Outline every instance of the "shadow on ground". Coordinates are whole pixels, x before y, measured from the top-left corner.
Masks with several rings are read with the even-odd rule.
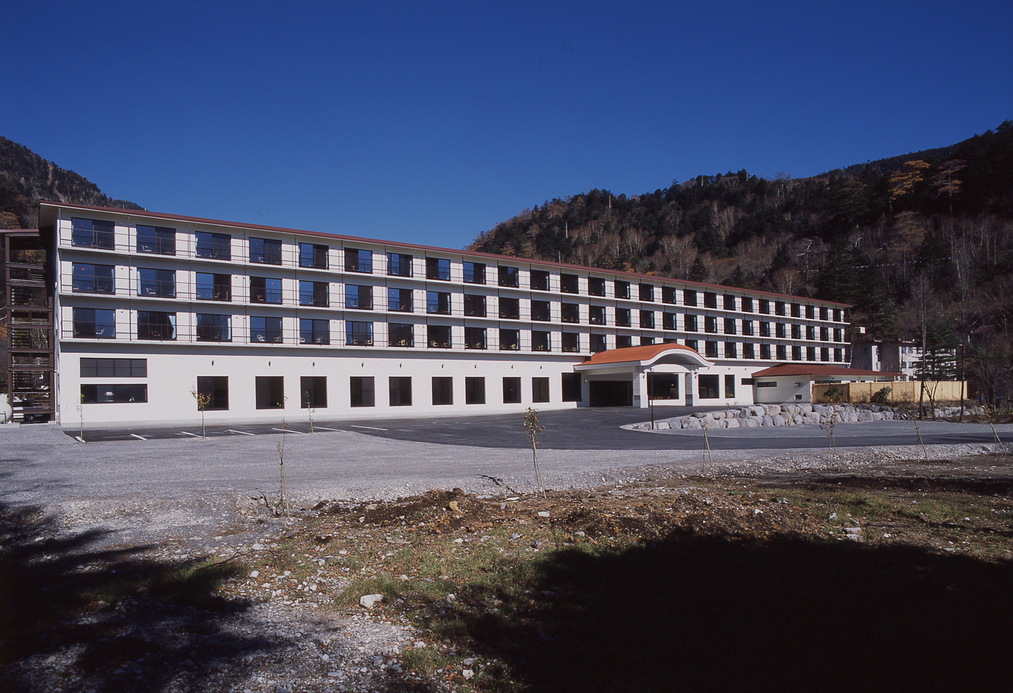
[[[475,586],[453,618],[461,619],[483,654],[507,663],[527,691],[689,691],[997,690],[1009,687],[1008,656],[1013,633],[1013,563],[991,563],[904,546],[875,548],[848,541],[812,541],[781,535],[763,541],[699,535],[675,536],[656,544],[596,556],[573,548],[556,552],[539,564],[530,594],[511,599]],[[507,601],[491,612],[489,601],[494,596]]]

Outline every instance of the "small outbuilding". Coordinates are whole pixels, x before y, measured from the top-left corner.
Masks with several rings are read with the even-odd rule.
[[[752,377],[753,381],[755,401],[759,404],[769,404],[813,401],[813,384],[822,384],[864,382],[891,382],[903,376],[899,373],[856,369],[843,366],[816,364],[783,364],[755,372]]]

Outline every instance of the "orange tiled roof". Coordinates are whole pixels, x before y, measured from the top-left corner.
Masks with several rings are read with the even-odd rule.
[[[790,364],[783,364],[761,370],[753,373],[753,377],[798,376],[863,376],[892,377],[901,376],[901,373],[875,371],[849,368],[844,366],[824,365]]]
[[[612,363],[641,362],[654,360],[663,353],[667,351],[676,351],[687,352],[699,358],[703,358],[697,351],[687,346],[670,343],[663,343],[614,349],[596,353],[586,360],[582,365],[598,365]]]

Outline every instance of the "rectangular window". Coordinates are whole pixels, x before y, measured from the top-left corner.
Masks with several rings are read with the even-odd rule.
[[[231,301],[231,286],[232,276],[229,274],[218,274],[195,272],[196,288],[195,295],[198,300]]]
[[[389,406],[412,406],[412,381],[411,377],[389,377]]]
[[[627,308],[615,308],[615,322],[617,326],[626,327],[630,327],[632,322],[632,316],[631,309]]]
[[[394,347],[410,348],[414,346],[414,324],[388,323],[388,340],[389,346]]]
[[[790,313],[792,317],[797,317],[797,318],[802,316],[802,308],[800,304],[791,303],[790,306]]]
[[[550,402],[549,379],[548,377],[534,377],[532,380],[532,402],[537,403]]]
[[[817,347],[806,347],[807,356],[807,360],[812,362],[817,360]]]
[[[486,329],[477,327],[465,327],[465,349],[486,349]]]
[[[786,316],[786,303],[782,301],[775,301],[775,314],[781,316]]]
[[[759,324],[759,335],[762,337],[771,337],[771,331],[770,329],[771,323],[766,321],[761,321]]]
[[[737,342],[725,342],[724,355],[727,358],[737,358]]]
[[[137,319],[138,339],[151,340],[176,340],[176,312],[146,311],[137,311]]]
[[[645,310],[640,310],[639,323],[641,328],[655,328],[655,316],[653,311]]]
[[[560,275],[560,290],[562,293],[575,294],[579,293],[579,276],[572,274],[564,273]]]
[[[718,305],[717,296],[714,292],[704,292],[703,297],[704,302],[704,306],[708,308],[717,308]]]
[[[796,361],[800,361],[803,359],[802,350],[802,346],[792,346],[792,360]]]
[[[712,316],[706,316],[704,319],[704,332],[712,334],[717,332],[717,318]]]
[[[685,340],[685,346],[698,352],[698,340]]]
[[[464,283],[481,284],[486,284],[486,265],[483,263],[479,263],[468,261],[463,262],[463,279]]]
[[[551,351],[550,331],[538,331],[534,330],[531,332],[532,346],[532,351]]]
[[[606,325],[606,310],[604,306],[593,306],[589,306],[589,323],[595,325]]]
[[[80,374],[82,378],[89,377],[114,377],[118,378],[129,377],[147,377],[147,359],[80,358]]]
[[[299,282],[299,304],[303,306],[328,307],[329,303],[329,284],[326,282],[320,282],[301,280]]]
[[[676,304],[676,290],[672,287],[666,286],[662,286],[662,302],[668,304]]]
[[[589,335],[590,341],[590,351],[593,353],[597,353],[608,350],[607,349],[606,335],[593,333]]]
[[[443,325],[427,325],[427,340],[429,348],[451,348],[451,327]]]
[[[679,375],[671,373],[650,373],[648,380],[648,398],[656,400],[675,400],[679,399]]]
[[[562,303],[561,306],[561,321],[567,323],[579,323],[580,319],[580,308],[579,304]]]
[[[330,344],[330,321],[327,319],[316,319],[300,318],[300,342],[306,344],[312,344],[325,345]]]
[[[502,319],[519,319],[520,315],[520,303],[519,299],[515,298],[500,297],[498,303],[499,317]]]
[[[578,333],[567,332],[563,332],[561,336],[561,347],[563,352],[572,353],[579,352],[580,341]]]
[[[499,346],[500,350],[520,350],[520,334],[519,330],[513,329],[507,329],[501,328],[499,331]]]
[[[387,299],[389,311],[404,312],[413,312],[413,292],[411,289],[397,288],[388,288],[388,294]]]
[[[816,315],[816,307],[812,305],[805,305],[805,314],[807,319],[815,319]]]
[[[517,267],[502,266],[498,266],[498,284],[502,287],[509,287],[514,288],[519,287],[519,271]]]
[[[640,283],[638,288],[639,294],[639,300],[647,302],[652,302],[655,300],[654,293],[655,287],[650,284]]]
[[[820,341],[826,342],[830,340],[830,332],[829,328],[821,326],[819,329]]]
[[[229,378],[225,376],[198,376],[196,390],[198,398],[197,407],[199,411],[223,411],[229,409]]]
[[[73,312],[73,329],[74,337],[85,338],[115,338],[116,334],[115,323],[115,312],[111,309],[102,309],[80,308],[74,307]]]
[[[816,330],[815,326],[810,325],[806,327],[806,339],[810,341],[815,341],[817,337],[816,336]]]
[[[486,317],[486,296],[472,295],[464,294],[464,312],[465,316],[476,317]]]
[[[257,303],[282,304],[282,280],[279,278],[269,278],[250,276],[250,302]]]
[[[760,344],[760,359],[771,360],[771,346],[768,344]]]
[[[282,317],[250,316],[250,341],[256,343],[283,343],[282,322]]]
[[[754,335],[754,321],[750,320],[743,320],[742,325],[742,334],[750,336]]]
[[[137,225],[136,230],[136,249],[138,253],[148,253],[164,255],[176,255],[176,232],[174,228]]]
[[[616,348],[627,348],[632,346],[632,337],[628,335],[618,335],[616,338]]]
[[[196,239],[196,257],[200,258],[209,259],[222,260],[226,261],[231,260],[231,238],[228,234],[204,232],[199,231],[195,233]]]
[[[231,341],[231,315],[207,314],[202,314],[198,313],[196,316],[196,341],[228,342]]]
[[[677,330],[677,318],[675,313],[666,312],[662,314],[662,328],[666,330]]]
[[[107,221],[78,218],[72,218],[72,245],[78,247],[86,247],[106,249],[115,249],[115,227],[113,222]]]
[[[723,306],[725,310],[735,310],[735,297],[732,295],[723,295]]]
[[[698,395],[700,399],[716,399],[720,397],[720,375],[700,375],[698,382]]]
[[[375,396],[374,391],[375,387],[374,378],[370,376],[352,376],[350,379],[350,407],[371,407],[375,406]]]
[[[685,315],[684,326],[685,331],[694,332],[699,331],[698,316],[694,315]]]
[[[485,377],[465,377],[465,400],[466,404],[486,404],[485,383]]]
[[[792,339],[802,339],[802,328],[800,325],[792,324],[790,330]]]
[[[307,243],[299,243],[299,266],[305,268],[328,269],[328,248],[326,245]]]
[[[683,289],[684,304],[687,306],[698,306],[697,292],[696,290],[688,289]]]
[[[300,399],[301,407],[305,409],[318,409],[327,407],[327,380],[325,376],[303,376],[300,380]]]
[[[112,403],[147,403],[147,385],[143,384],[81,384],[81,404]]]
[[[284,381],[283,376],[257,376],[255,379],[255,387],[256,409],[281,409],[285,408]]]
[[[432,377],[432,405],[453,405],[453,377]]]
[[[351,285],[345,284],[345,309],[352,309],[370,310],[373,308],[372,293],[372,286]]]
[[[345,326],[345,343],[349,346],[373,346],[373,323],[362,321],[346,321]]]
[[[451,314],[451,295],[449,292],[427,291],[427,299],[426,306],[428,314]]]
[[[249,240],[249,259],[250,263],[282,265],[281,248],[281,241],[277,239],[269,239],[255,238],[251,237]]]
[[[78,293],[92,293],[115,294],[114,283],[115,266],[78,263],[73,263],[72,276],[72,291]]]
[[[735,380],[735,375],[729,374],[724,375],[724,397],[733,399],[735,396],[735,389],[736,385]]]
[[[726,334],[733,335],[737,333],[736,328],[736,322],[734,318],[724,318],[724,333]]]
[[[503,403],[521,403],[521,377],[503,377]]]
[[[718,342],[709,340],[705,342],[705,355],[709,358],[716,358],[718,355]]]
[[[759,309],[760,314],[770,314],[770,301],[766,299],[759,299],[758,303]]]
[[[745,343],[743,346],[743,358],[750,359],[755,359],[755,345],[752,343]]]
[[[744,312],[754,312],[754,306],[753,299],[748,297],[743,297],[741,300],[741,310]]]
[[[409,277],[413,276],[413,271],[412,256],[407,254],[395,253],[387,253],[387,274],[391,276]]]
[[[550,275],[548,271],[531,269],[530,272],[530,277],[529,281],[531,290],[537,290],[546,291],[550,290]]]
[[[562,402],[581,402],[581,381],[579,373],[561,373],[562,397]]]
[[[606,282],[604,278],[596,277],[588,277],[588,294],[594,296],[606,296]]]
[[[775,333],[776,337],[781,338],[785,338],[787,333],[786,326],[784,323],[775,323]]]
[[[346,248],[344,251],[344,268],[346,272],[367,273],[372,273],[372,251],[367,250]]]
[[[449,281],[451,277],[451,268],[449,259],[437,258],[426,258],[426,278],[430,280]]]
[[[174,298],[176,294],[175,285],[175,270],[150,269],[138,268],[138,295],[142,296]]]
[[[782,345],[778,344],[780,345],[776,345],[776,356],[777,360],[782,361],[787,360],[787,349],[786,345]]]
[[[629,299],[631,294],[631,286],[630,282],[622,280],[614,280],[614,293],[616,298],[625,299]]]
[[[549,301],[535,300],[531,300],[531,319],[534,321],[550,321],[550,305]]]
[[[641,336],[639,341],[641,345],[650,345],[655,343],[655,338],[649,337]]]

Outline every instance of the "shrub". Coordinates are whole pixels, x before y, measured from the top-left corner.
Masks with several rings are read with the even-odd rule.
[[[872,395],[871,401],[874,403],[885,404],[890,402],[890,395],[892,391],[892,388],[887,386],[882,388]]]

